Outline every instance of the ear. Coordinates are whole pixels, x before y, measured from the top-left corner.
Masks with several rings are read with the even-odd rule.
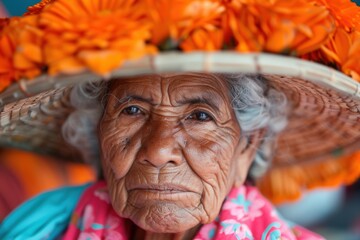
[[[252,134],[251,136],[247,137],[242,137],[237,147],[238,148],[235,153],[235,157],[234,161],[236,161],[235,166],[236,173],[235,177],[234,186],[237,187],[241,186],[245,181],[248,174],[248,172],[256,154],[258,148],[261,142],[266,131],[264,129],[260,129]]]

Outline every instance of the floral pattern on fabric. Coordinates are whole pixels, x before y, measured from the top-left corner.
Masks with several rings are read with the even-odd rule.
[[[72,216],[70,224],[65,234],[62,239],[96,240],[117,240],[128,239],[128,235],[127,220],[121,218],[116,214],[111,205],[105,182],[99,182],[87,189],[81,198]]]
[[[323,238],[299,226],[294,226],[290,227],[286,222],[279,217],[276,211],[270,203],[260,194],[256,188],[247,186],[232,189],[225,201],[219,215],[213,222],[203,225],[197,234],[194,239],[199,240],[231,239],[242,240],[319,240]],[[118,216],[111,206],[110,201],[105,182],[99,182],[87,189],[81,198],[73,214],[69,227],[63,237],[64,240],[80,239],[83,240],[94,240],[103,239],[107,240],[124,239],[130,239],[130,230],[131,222]]]

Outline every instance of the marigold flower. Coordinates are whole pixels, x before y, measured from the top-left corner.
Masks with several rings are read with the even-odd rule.
[[[41,43],[41,32],[37,27],[37,17],[33,16],[26,16],[28,17],[17,18],[13,18],[4,25],[0,34],[0,88],[1,90],[9,85],[13,81],[15,81],[21,78],[26,78],[31,79],[37,76],[41,73],[42,62]]]
[[[360,67],[359,63],[360,55],[360,31],[355,31],[348,33],[344,28],[338,28],[335,33],[327,43],[322,46],[320,50],[309,55],[305,56],[305,58],[316,61],[321,62],[328,65],[337,67],[338,69],[360,82]]]
[[[304,0],[234,0],[227,3],[227,20],[233,35],[237,43],[236,49],[241,52],[260,51],[265,51],[277,53],[286,53],[292,55],[301,55],[319,48],[329,38],[329,34],[334,31],[334,21],[328,10],[324,7],[315,5],[314,3]]]
[[[223,42],[223,31],[221,31],[223,15],[224,17],[225,8],[220,1],[216,0],[210,0],[206,1],[192,1],[184,10],[183,14],[183,18],[176,23],[175,27],[177,30],[178,38],[182,40],[180,46],[183,50],[187,51],[194,50],[216,50],[221,49]]]
[[[174,21],[180,17],[178,15],[180,11],[181,13],[184,6],[183,2],[188,2],[187,0],[183,1],[173,0],[175,1],[161,0],[145,0],[148,8],[148,14],[154,24],[154,28],[152,30],[151,37],[151,41],[155,44],[159,44],[165,41],[169,36],[173,36],[175,34],[171,34],[171,27]]]
[[[27,8],[27,12],[23,15],[32,15],[36,14],[34,15],[41,13],[45,7],[46,7],[55,1],[57,0],[42,0],[42,1],[34,5]]]
[[[184,39],[181,43],[181,47],[184,51],[201,50],[211,51],[221,49],[223,44],[224,38],[224,34],[222,30],[216,29],[210,30],[202,29],[198,29],[194,31],[193,31],[188,38]]]
[[[148,7],[153,6],[149,13],[154,23],[154,27],[152,35],[152,41],[157,44],[164,42],[169,36],[172,41],[177,43],[174,48],[179,47],[185,51],[196,50],[213,50],[220,49],[223,44],[223,31],[221,30],[225,9],[221,0],[204,0],[200,1],[186,0],[175,0],[171,1],[165,0],[147,0]]]
[[[74,0],[70,2],[67,0],[58,0],[41,12],[40,22],[45,32],[45,46],[44,50],[45,60],[48,65],[50,74],[79,72],[87,68],[95,72],[103,75],[120,66],[124,60],[138,58],[146,54],[150,54],[156,51],[155,47],[146,43],[150,38],[150,31],[151,25],[146,13],[147,10],[142,2],[133,0],[104,0],[100,1],[94,0]]]
[[[338,26],[342,27],[347,31],[351,31],[356,28],[360,30],[360,9],[357,5],[357,4],[349,0],[315,0],[318,4],[326,7],[331,13],[335,18]]]
[[[10,18],[0,18],[0,31],[2,31],[4,27],[8,26],[9,22],[10,22]]]
[[[0,39],[0,91],[1,91],[5,88],[10,85],[13,80],[15,80],[15,70],[12,63],[12,55],[15,50],[15,47],[9,36],[5,35],[6,34],[1,34]]]

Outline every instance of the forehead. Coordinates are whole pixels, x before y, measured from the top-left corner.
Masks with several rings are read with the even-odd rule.
[[[213,101],[222,102],[229,102],[227,83],[221,78],[213,74],[195,73],[188,73],[184,74],[149,75],[133,78],[114,80],[111,85],[110,92],[120,98],[135,95],[150,99],[154,102],[160,102],[167,98],[172,102],[176,103],[185,99],[194,98],[212,98]]]

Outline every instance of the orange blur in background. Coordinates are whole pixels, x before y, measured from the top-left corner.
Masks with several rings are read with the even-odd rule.
[[[70,185],[76,185],[95,180],[95,173],[89,166],[82,164],[63,162],[50,157],[37,155],[32,153],[10,149],[2,149],[0,152],[0,221],[12,210],[21,203],[31,197],[41,192],[63,186]]]

